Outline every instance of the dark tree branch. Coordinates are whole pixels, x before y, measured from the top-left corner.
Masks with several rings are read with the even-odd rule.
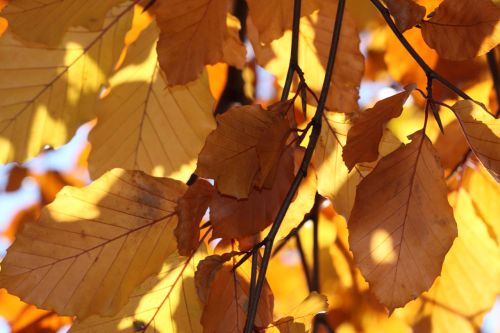
[[[313,223],[313,260],[312,283],[312,287],[310,291],[320,292],[320,276],[319,269],[320,265],[319,252],[319,214],[320,206],[323,201],[323,197],[316,193],[315,200],[313,207],[311,210],[311,214],[310,218]]]
[[[497,109],[496,116],[497,118],[500,114],[500,75],[497,63],[495,51],[495,47],[487,53],[487,59],[491,75],[493,80],[497,101]]]
[[[319,313],[314,317],[313,324],[312,333],[318,333],[321,326],[325,329],[327,333],[334,333],[334,331],[329,322],[325,313]]]
[[[342,23],[345,5],[345,0],[339,0],[332,38],[332,42],[325,72],[325,76],[316,112],[312,120],[313,124],[309,142],[307,147],[299,170],[293,181],[291,186],[273,224],[269,233],[264,240],[264,252],[254,294],[250,298],[244,333],[248,333],[252,332],[258,305],[258,301],[265,282],[265,277],[267,269],[272,252],[272,247],[276,236],[284,217],[303,178],[306,176],[308,167],[321,132],[321,124],[323,112],[327,98],[330,85],[339,42]],[[301,0],[295,0],[296,3]]]
[[[472,98],[465,93],[443,77],[431,68],[415,50],[408,41],[399,30],[392,19],[388,10],[379,0],[370,0],[372,3],[378,10],[381,14],[388,25],[404,47],[410,55],[413,58],[426,74],[429,77],[438,81],[450,90],[462,98],[472,100]]]
[[[298,57],[299,35],[300,22],[301,6],[301,0],[295,0],[294,3],[293,21],[292,30],[292,39],[290,59],[289,65],[286,78],[281,97],[281,101],[286,101],[288,98],[292,83],[294,74],[296,70],[298,63]]]

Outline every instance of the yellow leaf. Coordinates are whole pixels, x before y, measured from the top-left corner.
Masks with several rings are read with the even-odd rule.
[[[0,163],[15,161],[22,162],[39,154],[45,145],[49,145],[55,148],[67,142],[71,138],[78,127],[94,117],[94,109],[101,89],[107,80],[119,55],[125,33],[129,29],[133,5],[117,7],[108,14],[103,29],[95,33],[83,32],[79,30],[68,31],[60,47],[49,49],[37,46],[26,46],[16,40],[12,34],[7,33],[0,40],[0,105]]]
[[[109,92],[96,104],[97,124],[88,137],[92,147],[89,158],[89,169],[91,176],[95,179],[114,167],[143,171],[154,176],[164,176],[187,181],[196,167],[196,158],[202,147],[208,134],[215,128],[215,121],[212,115],[214,102],[209,89],[206,75],[184,86],[168,88],[164,75],[158,69],[155,45],[158,35],[156,27],[152,24],[142,35],[138,41],[129,47],[122,68],[111,77]]]
[[[223,57],[223,46],[226,34],[226,16],[228,5],[228,0],[185,0],[181,2],[173,0],[157,1],[155,9],[157,23],[160,29],[160,35],[157,48],[160,66],[167,76],[169,85],[178,85],[185,84],[196,79],[202,71],[205,65],[218,63]]]
[[[177,223],[176,209],[177,201],[186,189],[186,185],[174,180],[162,178],[154,178],[138,171],[125,171],[115,168],[90,185],[81,189],[66,186],[58,195],[55,200],[43,210],[38,223],[27,224],[8,251],[0,272],[0,285],[27,302],[42,308],[50,308],[63,315],[75,315],[82,319],[92,314],[113,315],[124,305],[133,289],[151,275],[159,271],[164,260],[177,249],[173,231]]]
[[[453,212],[447,200],[447,190],[438,156],[429,139],[421,132],[417,132],[411,137],[413,141],[381,159],[375,168],[357,187],[356,197],[351,216],[348,222],[349,232],[349,243],[356,263],[379,301],[391,310],[403,306],[429,288],[440,272],[443,260],[457,234]]]
[[[402,32],[406,31],[421,22],[424,17],[426,12],[426,8],[416,3],[412,0],[383,0],[386,4],[391,14],[395,19],[396,27]]]
[[[65,34],[71,27],[83,26],[91,31],[97,31],[101,30],[105,21],[105,16],[107,11],[125,0],[72,0],[50,1],[24,0],[11,1],[2,14],[6,17],[9,22],[9,27],[12,32],[20,37],[25,41],[41,43],[51,47],[55,47],[62,41]]]
[[[294,0],[248,0],[249,14],[258,32],[258,38],[261,43],[266,44],[282,36],[285,31],[292,28],[294,5]],[[301,2],[301,16],[310,15],[318,6],[315,0],[306,0]]]
[[[428,21],[424,21],[422,25],[422,35],[425,41],[429,46],[437,51],[439,55],[446,59],[457,60],[462,60],[471,59],[487,53],[488,51],[497,46],[500,41],[500,8],[489,0],[444,0],[439,6]]]
[[[345,145],[348,132],[351,125],[349,117],[344,114],[331,112],[327,112],[323,118],[323,123],[320,136],[314,153],[312,162],[317,173],[318,179],[318,193],[330,199],[334,206],[336,211],[348,218],[353,205],[356,192],[356,187],[363,177],[373,169],[375,163],[367,164],[360,164],[349,172],[342,158],[342,150]],[[401,143],[387,130],[386,130],[380,142],[379,149],[380,155],[384,156],[391,152],[399,147]]]
[[[431,289],[425,293],[416,301],[409,304],[400,312],[407,314],[414,327],[414,333],[446,333],[450,332],[471,333],[479,331],[485,315],[493,305],[500,290],[500,253],[495,243],[489,236],[485,225],[475,213],[470,196],[463,190],[458,193],[455,205],[455,212],[458,228],[458,236],[446,257],[443,264],[441,275],[434,283]]]
[[[348,113],[358,111],[358,90],[363,75],[364,65],[364,60],[359,48],[360,41],[355,24],[347,12],[344,16],[339,45],[338,49],[326,106],[330,110]],[[317,93],[321,90],[325,73],[325,67],[328,59],[337,5],[337,1],[321,1],[319,10],[314,11],[311,15],[306,16],[301,19],[299,42],[299,64],[304,73],[307,84]],[[283,85],[287,72],[290,54],[291,32],[287,31],[280,39],[274,41],[269,45],[272,52],[266,51],[268,55],[257,57],[257,61],[278,78],[279,82]],[[315,100],[309,95],[311,104]]]
[[[106,317],[92,316],[82,321],[78,320],[71,328],[70,332],[105,333],[131,333],[135,332],[154,333],[183,333],[187,330],[192,333],[202,333],[202,328],[200,322],[202,311],[202,305],[196,294],[194,275],[197,265],[206,255],[206,250],[202,247],[192,256],[183,260],[174,255],[169,257],[165,262],[159,273],[148,278],[132,292],[127,304],[114,317]]]
[[[464,100],[456,103],[451,107],[457,116],[470,147],[481,162],[495,179],[500,183],[500,121],[494,117],[479,105],[469,100]]]

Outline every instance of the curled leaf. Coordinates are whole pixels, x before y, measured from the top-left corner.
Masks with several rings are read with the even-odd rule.
[[[398,29],[403,32],[413,27],[422,21],[424,17],[426,12],[426,8],[418,4],[413,0],[383,0],[386,4],[391,15],[395,18],[395,22]]]

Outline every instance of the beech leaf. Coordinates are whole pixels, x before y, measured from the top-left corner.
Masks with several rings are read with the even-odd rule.
[[[452,210],[447,200],[447,190],[438,156],[429,139],[421,132],[417,132],[411,136],[412,141],[381,159],[375,168],[357,187],[356,197],[351,216],[348,222],[349,232],[349,243],[354,259],[378,300],[392,311],[414,299],[421,293],[429,289],[440,272],[444,258],[457,234],[457,229]]]
[[[181,2],[174,0],[157,1],[155,8],[156,18],[160,30],[160,34],[157,49],[160,66],[168,78],[169,85],[182,85],[196,79],[202,71],[204,66],[208,64],[215,64],[223,59],[223,46],[227,31],[226,22],[226,16],[228,5],[228,0],[185,0]]]
[[[364,162],[372,162],[378,159],[379,154],[378,149],[384,130],[386,124],[389,120],[400,116],[403,109],[404,104],[416,86],[411,84],[402,92],[379,101],[371,108],[361,113],[349,130],[347,137],[347,142],[342,154],[344,160],[350,172],[357,163]]]
[[[174,180],[148,176],[141,172],[113,169],[85,188],[66,187],[59,192],[55,200],[43,210],[38,223],[26,224],[2,262],[0,274],[0,285],[24,300],[39,307],[53,309],[63,315],[75,315],[82,319],[93,314],[110,316],[116,314],[126,302],[131,292],[150,275],[159,271],[165,259],[177,250],[173,230],[177,223],[176,209],[177,199],[186,191],[186,185]]]
[[[402,32],[403,32],[413,27],[421,22],[424,17],[426,12],[426,8],[418,4],[413,0],[383,0],[386,4],[391,15],[394,17],[397,28]]]
[[[215,127],[215,120],[212,115],[214,101],[210,92],[206,75],[184,86],[174,87],[167,87],[167,81],[158,68],[155,46],[158,35],[157,28],[152,24],[143,32],[138,41],[129,47],[121,68],[110,79],[109,88],[105,96],[97,104],[96,112],[98,119],[97,125],[91,132],[89,138],[92,148],[89,158],[89,172],[94,179],[99,177],[108,170],[116,167],[143,171],[154,176],[170,177],[184,181],[188,180],[196,166],[196,159],[208,135]]]
[[[444,0],[439,6],[428,21],[424,21],[422,25],[422,35],[426,43],[432,48],[436,50],[441,57],[452,60],[465,60],[474,58],[478,56],[483,55],[498,45],[500,41],[500,8],[490,0]]]
[[[451,107],[457,116],[470,147],[481,162],[495,179],[500,183],[500,121],[491,115],[478,104],[468,100],[464,100],[456,103]]]

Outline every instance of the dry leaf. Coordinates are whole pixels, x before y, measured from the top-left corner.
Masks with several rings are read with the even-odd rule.
[[[343,150],[342,156],[350,172],[357,163],[364,162],[371,162],[376,161],[379,155],[378,149],[384,130],[386,124],[390,119],[398,117],[403,110],[403,106],[411,93],[416,87],[415,85],[410,85],[402,92],[379,101],[371,108],[361,113],[349,130],[347,137],[347,143]]]
[[[288,148],[283,153],[278,163],[278,167],[277,174],[271,189],[265,189],[260,190],[255,187],[247,199],[237,199],[217,193],[215,193],[210,204],[210,218],[213,228],[213,237],[230,239],[253,235],[263,230],[273,222],[280,207],[289,189],[294,177],[293,171],[294,165],[293,148]]]
[[[101,30],[105,21],[105,16],[110,9],[125,0],[72,0],[50,1],[41,2],[36,0],[17,0],[10,2],[8,6],[2,11],[2,15],[9,21],[9,28],[12,32],[26,41],[40,43],[52,47],[57,46],[63,39],[66,32],[72,27],[82,26],[93,32]],[[133,6],[128,3],[127,6]]]
[[[81,319],[93,314],[115,315],[126,302],[131,292],[150,275],[158,272],[164,260],[177,249],[173,231],[177,223],[175,211],[177,200],[186,189],[186,185],[174,180],[155,178],[136,171],[127,172],[116,168],[90,185],[81,189],[66,186],[57,196],[56,200],[43,210],[38,223],[27,224],[8,251],[0,272],[0,283],[11,293],[20,297],[25,301],[43,308],[50,308],[63,315],[76,315]]]
[[[217,189],[223,194],[239,198],[247,198],[253,185],[260,187],[270,183],[268,177],[273,171],[284,145],[289,132],[288,120],[284,117],[282,110],[265,110],[259,105],[252,105],[248,106],[235,106],[217,118],[218,127],[207,138],[205,145],[199,155],[196,174],[205,178],[210,178],[216,181]]]
[[[89,157],[89,170],[92,177],[97,178],[110,169],[117,167],[143,171],[154,176],[162,176],[187,181],[195,168],[196,158],[202,147],[207,136],[215,127],[215,121],[212,115],[214,102],[209,89],[206,75],[184,86],[168,88],[165,78],[159,70],[155,48],[155,44],[158,34],[154,24],[141,34],[141,38],[129,47],[122,68],[111,77],[107,94],[96,104],[97,124],[88,137],[93,147]]]
[[[103,85],[105,84],[119,55],[125,34],[129,28],[133,6],[126,5],[115,8],[107,15],[103,29],[96,33],[82,32],[78,29],[73,29],[65,35],[64,42],[60,47],[47,49],[41,46],[25,45],[15,39],[12,34],[6,33],[0,40],[0,164],[12,161],[22,162],[39,154],[46,145],[56,148],[69,141],[79,126],[93,118],[97,100]]]
[[[473,333],[479,331],[484,317],[495,302],[500,289],[500,252],[494,241],[490,239],[485,225],[476,214],[469,195],[462,189],[455,200],[455,212],[458,228],[458,236],[446,257],[443,264],[441,275],[435,282],[430,290],[422,295],[418,300],[409,304],[402,312],[409,313],[416,333],[446,333],[450,332]],[[412,316],[411,312],[416,312]]]
[[[456,103],[451,107],[457,116],[470,147],[478,158],[496,180],[500,183],[500,121],[494,117],[479,105],[469,100],[464,100]]]
[[[383,0],[386,4],[391,15],[394,17],[397,28],[402,32],[403,32],[413,27],[421,22],[424,17],[426,12],[426,8],[418,4],[413,0]]]
[[[173,0],[163,0],[156,3],[155,10],[156,18],[160,31],[160,35],[157,48],[160,66],[167,76],[169,85],[182,85],[194,80],[199,76],[205,65],[218,63],[223,57],[223,46],[226,34],[226,16],[228,5],[227,0],[185,0],[181,2]]]
[[[192,256],[182,260],[177,256],[170,256],[163,265],[159,273],[148,278],[132,292],[126,305],[114,317],[106,317],[92,316],[82,321],[78,319],[72,326],[70,332],[95,333],[132,333],[136,332],[151,333],[163,332],[168,333],[184,333],[188,327],[192,333],[199,333],[203,331],[200,322],[202,311],[202,306],[196,294],[194,275],[197,264],[207,255],[205,247],[201,246],[199,250]]]
[[[198,246],[200,234],[199,224],[208,208],[210,201],[211,201],[214,189],[206,180],[198,179],[195,183],[191,185],[181,198],[178,200],[177,211],[179,221],[174,233],[177,239],[178,253],[184,256],[189,256]]]
[[[276,39],[282,36],[285,31],[292,28],[294,5],[294,0],[249,0],[248,3],[249,11],[249,15],[258,32],[258,38],[260,43],[267,44]],[[315,0],[306,0],[301,2],[301,16],[310,15],[318,6]]]
[[[487,53],[488,51],[497,46],[500,41],[500,8],[490,0],[444,0],[436,10],[428,21],[424,21],[422,25],[422,35],[426,43],[432,48],[436,50],[441,57],[453,60],[462,60],[471,59]]]
[[[201,320],[204,329],[203,333],[238,333],[243,332],[247,313],[250,275],[250,270],[251,262],[247,261],[235,271],[232,270],[234,266],[227,264],[211,268],[218,270],[213,273],[213,278],[208,294],[208,298],[204,308]],[[257,328],[269,326],[273,318],[273,296],[271,290],[266,282],[263,287],[257,310],[256,318],[254,323]]]
[[[420,131],[411,136],[412,142],[381,159],[373,171],[358,185],[353,210],[348,223],[349,231],[349,243],[356,262],[378,300],[391,310],[404,305],[429,288],[440,273],[443,260],[457,234],[456,224],[453,216],[453,212],[447,200],[447,190],[438,156],[429,139]]]
[[[364,66],[364,60],[359,48],[360,41],[355,24],[349,14],[345,12],[338,49],[326,106],[329,110],[350,113],[358,110],[357,100],[359,96],[358,91],[363,74]],[[319,10],[314,11],[311,15],[306,16],[301,19],[299,42],[299,64],[305,75],[306,82],[317,94],[321,91],[331,43],[337,6],[337,1],[321,1]],[[282,86],[285,80],[290,56],[291,32],[287,31],[280,39],[273,41],[267,51],[259,50],[265,55],[258,57],[256,61],[277,77]],[[309,103],[314,104],[314,98],[310,96]]]

